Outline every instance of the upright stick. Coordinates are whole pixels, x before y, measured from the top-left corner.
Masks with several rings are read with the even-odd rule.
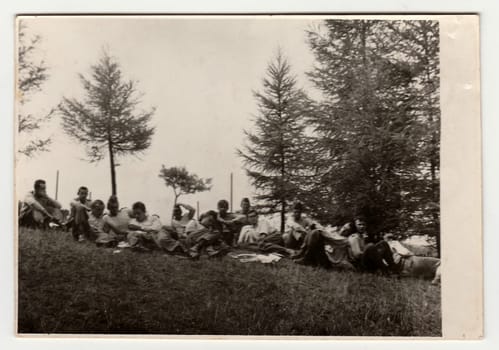
[[[55,194],[55,200],[59,199],[58,198],[58,193],[59,177],[59,170],[57,170],[56,175],[56,179]]]
[[[233,174],[231,171],[230,178],[230,210],[232,213],[233,209]]]

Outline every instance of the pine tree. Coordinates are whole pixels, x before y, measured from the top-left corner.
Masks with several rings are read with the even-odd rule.
[[[304,117],[308,108],[308,100],[303,90],[298,88],[296,79],[291,73],[291,68],[283,54],[279,51],[274,59],[267,67],[266,76],[263,80],[263,92],[253,92],[258,105],[258,114],[255,118],[255,131],[245,131],[247,143],[243,150],[238,150],[238,154],[242,158],[248,176],[258,192],[257,198],[260,207],[270,212],[280,211],[281,221],[281,231],[284,231],[285,215],[288,204],[295,199],[298,192],[301,173],[305,157],[304,152],[306,145]]]
[[[122,72],[117,61],[105,51],[97,64],[91,67],[91,79],[80,75],[80,79],[85,91],[85,98],[81,101],[64,97],[59,107],[59,111],[62,115],[62,126],[66,133],[77,141],[85,145],[89,161],[94,162],[101,161],[108,153],[110,162],[111,182],[112,195],[117,195],[116,174],[116,158],[125,155],[136,155],[146,150],[150,145],[155,129],[149,125],[154,111],[137,111],[137,107],[140,103],[140,96],[136,89],[136,82],[131,80],[126,81],[122,76]]]

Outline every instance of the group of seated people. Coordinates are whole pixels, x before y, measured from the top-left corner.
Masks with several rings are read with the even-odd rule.
[[[121,208],[117,196],[111,196],[105,205],[103,201],[98,199],[92,201],[88,199],[88,188],[83,186],[78,189],[77,196],[70,204],[69,218],[62,223],[59,215],[61,204],[47,196],[45,180],[36,180],[34,188],[25,198],[20,209],[19,226],[41,227],[51,221],[67,227],[76,241],[93,241],[97,246],[129,248],[145,251],[158,249],[170,254],[185,256],[195,259],[204,254],[210,257],[223,255],[232,248],[246,249],[262,252],[272,252],[291,257],[296,263],[331,268],[370,271],[399,272],[403,265],[394,253],[387,241],[378,234],[372,234],[367,230],[366,219],[359,217],[339,228],[327,229],[303,213],[305,207],[299,202],[294,204],[292,213],[286,218],[284,232],[280,232],[269,220],[262,216],[252,207],[248,198],[243,198],[240,210],[232,213],[226,200],[220,200],[217,205],[217,211],[210,210],[200,215],[198,220],[194,218],[195,210],[192,206],[181,203],[175,204],[169,225],[163,225],[158,216],[149,214],[144,203],[140,202],[134,203],[131,209]]]

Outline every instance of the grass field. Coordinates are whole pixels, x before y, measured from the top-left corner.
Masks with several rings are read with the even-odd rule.
[[[97,248],[90,243],[75,243],[68,232],[19,230],[18,329],[19,333],[83,333],[253,335],[441,336],[440,287],[432,285],[427,281],[348,272],[331,271],[296,265],[285,258],[276,264],[242,263],[229,257],[219,259],[192,261],[166,255],[160,252],[140,253],[125,250],[113,255],[113,249]]]

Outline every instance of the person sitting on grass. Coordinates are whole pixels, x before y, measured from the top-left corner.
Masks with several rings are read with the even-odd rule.
[[[228,247],[221,238],[222,234],[221,226],[217,219],[217,213],[213,211],[208,211],[200,216],[199,222],[195,221],[195,225],[192,225],[190,229],[186,230],[185,236],[175,237],[172,231],[164,228],[158,232],[156,243],[158,247],[170,254],[177,255],[183,255],[195,259],[199,258],[204,252],[210,257],[218,256],[227,251]]]
[[[256,210],[251,209],[248,214],[249,225],[243,226],[240,233],[237,246],[244,249],[254,250],[266,253],[279,253],[286,256],[294,253],[294,250],[285,248],[282,236],[275,227],[272,226],[269,221],[264,218],[259,216]]]
[[[49,222],[59,223],[62,218],[61,205],[59,202],[49,197],[46,192],[46,181],[39,179],[34,182],[34,190],[29,192],[25,197],[21,204],[18,222],[20,226],[35,228],[47,228]]]
[[[128,225],[128,230],[127,239],[129,246],[138,250],[147,251],[158,247],[158,233],[161,231],[162,225],[158,217],[154,215],[149,215],[146,211],[145,203],[137,202],[132,205],[133,216]]]
[[[362,216],[358,216],[355,220],[355,228],[357,232],[350,235],[348,238],[351,250],[352,263],[359,268],[366,271],[371,272],[378,270],[386,272],[391,271],[395,271],[396,267],[391,249],[387,242],[380,238],[380,235],[368,234],[366,220]]]
[[[115,246],[120,241],[125,241],[127,235],[128,227],[133,215],[132,211],[127,208],[119,209],[119,202],[117,197],[113,195],[109,199],[107,204],[108,214],[104,215],[103,219],[104,223],[103,232],[102,231],[96,241],[97,244],[101,246]]]
[[[304,209],[303,204],[297,201],[293,206],[293,211],[290,217],[287,218],[285,225],[285,230],[283,236],[284,243],[285,247],[296,250],[301,247],[308,232],[314,228],[321,229],[322,227],[321,225],[308,217],[303,213]]]
[[[215,211],[210,211],[203,213],[200,217],[199,223],[201,227],[198,229],[187,234],[185,241],[185,245],[188,249],[188,255],[192,258],[197,259],[202,253],[206,253],[210,257],[220,256],[228,251],[229,247],[223,239],[222,227],[217,219],[218,215]]]
[[[97,238],[103,234],[104,225],[104,221],[103,217],[105,205],[101,200],[95,200],[90,204],[89,208],[90,212],[88,214],[85,210],[85,215],[81,215],[81,217],[77,217],[78,224],[73,226],[73,236],[78,237],[78,242],[83,242],[87,240],[92,241],[96,241]]]
[[[246,225],[250,225],[248,216],[250,211],[251,211],[251,207],[250,200],[246,197],[241,200],[241,201],[240,205],[241,209],[236,211],[235,213],[236,217],[236,222],[238,222],[241,227],[241,228]]]
[[[261,240],[265,237],[277,232],[277,229],[271,226],[268,220],[264,218],[259,216],[256,210],[251,209],[248,213],[248,225],[243,226],[239,235],[238,241],[238,245],[246,243],[254,243]]]
[[[74,200],[70,202],[70,217],[66,224],[67,227],[71,227],[72,231],[73,239],[83,241],[85,238],[85,234],[88,230],[87,223],[88,225],[88,214],[90,211],[90,206],[92,202],[88,197],[88,188],[85,186],[81,186],[77,192],[77,196]]]
[[[239,233],[241,228],[241,224],[237,215],[228,211],[229,207],[228,201],[224,199],[218,201],[217,205],[218,213],[217,219],[222,225],[222,238],[225,242],[227,244],[231,246],[237,241],[237,237]]]
[[[181,203],[177,203],[174,207],[173,212],[171,223],[171,227],[166,226],[164,229],[171,230],[173,231],[173,235],[177,238],[185,236],[185,231],[186,227],[190,221],[194,219],[195,210],[192,206],[185,204]],[[186,213],[182,214],[182,208],[186,210]]]
[[[90,212],[88,216],[88,231],[84,233],[84,237],[92,241],[96,241],[100,237],[104,234],[104,224],[105,226],[104,218],[104,214],[105,206],[102,200],[97,199],[93,201],[90,205]]]

